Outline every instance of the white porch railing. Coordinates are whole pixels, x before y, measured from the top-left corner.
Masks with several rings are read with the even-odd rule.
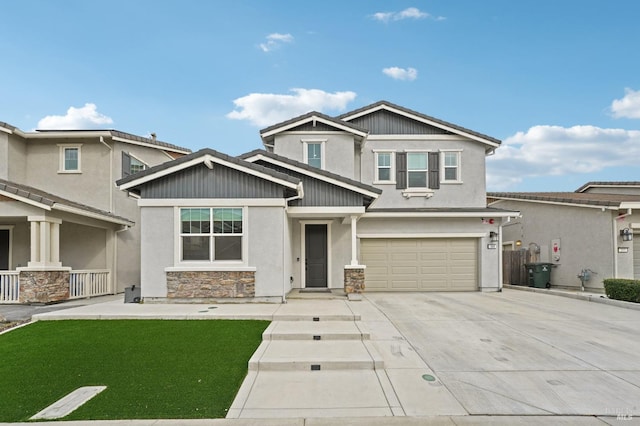
[[[19,303],[19,273],[16,271],[0,271],[0,303]]]
[[[103,295],[111,294],[110,275],[109,270],[74,270],[70,272],[69,299],[75,299]]]

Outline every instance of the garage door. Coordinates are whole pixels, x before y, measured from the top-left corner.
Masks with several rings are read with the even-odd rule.
[[[362,262],[365,266],[366,291],[470,291],[477,290],[477,239],[438,239],[430,238],[428,239],[361,239],[361,254]]]
[[[633,255],[634,275],[634,279],[640,279],[640,230],[634,230],[633,243]]]

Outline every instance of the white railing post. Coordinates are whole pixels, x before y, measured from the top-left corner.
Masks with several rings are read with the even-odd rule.
[[[109,280],[110,270],[89,270],[77,271],[70,271],[70,288],[69,297],[70,299],[79,298],[86,298],[109,294]]]
[[[0,271],[0,302],[5,303],[18,303],[19,301],[20,286],[19,285],[19,272],[15,271]]]

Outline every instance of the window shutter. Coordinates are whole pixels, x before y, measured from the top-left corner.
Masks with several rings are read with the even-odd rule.
[[[440,168],[439,164],[440,152],[430,152],[428,155],[428,187],[431,189],[440,189]]]
[[[407,157],[406,153],[395,153],[396,167],[396,189],[407,189]]]
[[[123,151],[122,154],[122,179],[131,175],[131,158],[129,154]]]

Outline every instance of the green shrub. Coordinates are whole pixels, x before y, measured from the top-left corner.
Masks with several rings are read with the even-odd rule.
[[[618,300],[640,303],[640,280],[624,279],[604,279],[604,284],[605,292],[608,298]]]

